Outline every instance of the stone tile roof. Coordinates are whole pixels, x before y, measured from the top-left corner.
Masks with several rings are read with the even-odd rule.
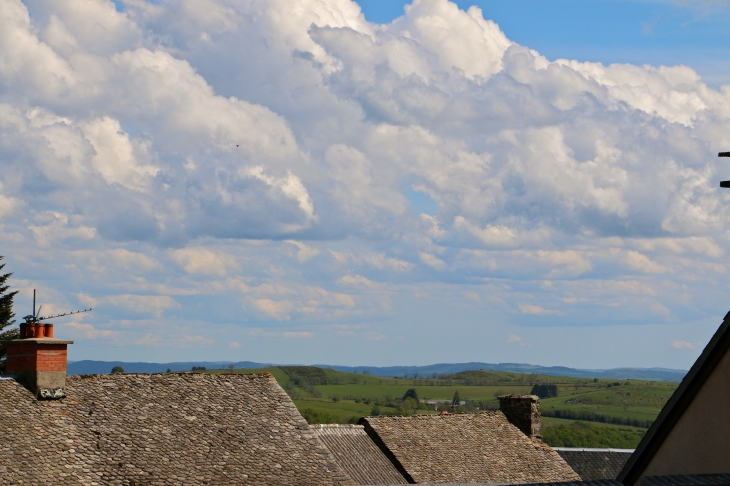
[[[316,425],[311,428],[333,455],[338,463],[355,482],[362,485],[387,484],[409,484],[385,455],[367,435],[362,425]]]
[[[607,449],[585,449],[555,448],[556,451],[571,467],[583,480],[600,480],[605,479],[612,480],[616,479],[618,475],[627,462],[634,450],[622,450],[622,451]]]
[[[332,485],[353,483],[310,429],[286,394],[269,374],[242,375],[184,374],[165,374],[87,375],[67,377],[64,400],[36,401],[30,392],[12,380],[0,380],[0,484],[110,484],[133,485],[202,484],[265,484]]]
[[[580,477],[571,469],[559,455],[548,446],[531,440],[507,420],[502,412],[485,412],[476,414],[422,415],[407,417],[382,416],[362,418],[360,423],[364,425],[367,433],[388,453],[398,468],[406,474],[406,478],[416,483],[529,483],[579,481]]]

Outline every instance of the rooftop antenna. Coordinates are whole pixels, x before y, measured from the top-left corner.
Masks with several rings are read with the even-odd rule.
[[[22,317],[24,318],[26,324],[34,324],[44,320],[54,318],[66,316],[81,313],[88,312],[92,310],[92,308],[80,310],[72,311],[64,313],[54,315],[44,316],[39,315],[42,308],[42,304],[36,312],[36,291],[34,288],[33,297],[33,314]]]
[[[730,188],[730,181],[721,181],[720,183],[720,187],[725,188]],[[720,152],[719,154],[718,152],[718,157],[730,157],[730,152]]]

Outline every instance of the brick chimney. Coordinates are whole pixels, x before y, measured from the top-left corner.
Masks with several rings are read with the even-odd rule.
[[[513,394],[498,396],[500,403],[500,409],[510,422],[522,431],[526,435],[534,440],[541,440],[541,422],[540,399],[534,395],[522,395]]]
[[[35,394],[37,398],[52,399],[65,397],[64,390],[67,365],[67,345],[74,342],[53,338],[53,324],[37,322],[20,324],[20,338],[9,342],[7,346],[7,353],[6,370],[7,374],[15,376],[16,380]]]

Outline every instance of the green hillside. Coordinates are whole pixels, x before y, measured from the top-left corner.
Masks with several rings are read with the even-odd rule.
[[[552,389],[558,396],[542,399],[543,423],[543,437],[546,443],[557,446],[568,444],[577,447],[605,447],[632,448],[636,446],[647,429],[676,388],[679,383],[633,380],[610,380],[558,377],[533,374],[477,370],[445,375],[420,376],[407,378],[389,378],[304,366],[284,366],[259,369],[214,370],[204,371],[211,373],[271,373],[290,396],[299,410],[310,423],[353,423],[363,416],[379,414],[397,414],[401,415],[437,413],[437,409],[450,409],[450,404],[424,404],[426,400],[452,400],[456,391],[461,401],[467,402],[457,410],[464,412],[498,408],[498,396],[511,393],[530,394],[534,385],[544,385],[541,390]],[[408,389],[415,389],[421,404],[409,399],[403,402],[403,398]]]

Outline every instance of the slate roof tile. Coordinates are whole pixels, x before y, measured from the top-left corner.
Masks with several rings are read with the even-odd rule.
[[[642,476],[639,481],[640,486],[702,486],[721,485],[726,486],[730,484],[730,473],[720,473],[718,474],[700,474],[653,476]]]
[[[618,475],[627,462],[633,451],[600,450],[594,450],[559,448],[557,452],[583,480],[616,479]]]
[[[151,375],[137,374],[67,376],[64,400],[37,401],[30,392],[12,380],[0,380],[0,484],[80,484],[161,485],[186,484],[266,484],[333,485],[353,483],[305,422],[287,395],[270,374],[230,375],[172,373]]]
[[[476,414],[420,415],[408,417],[381,416],[362,418],[361,422],[370,436],[388,450],[410,478],[417,483],[527,483],[580,481],[579,477],[558,454],[547,445],[531,440],[507,420],[502,412],[485,412]]]
[[[385,484],[408,484],[405,479],[366,433],[362,425],[335,425],[315,425],[311,428],[333,455],[338,463],[355,482],[362,485]]]

